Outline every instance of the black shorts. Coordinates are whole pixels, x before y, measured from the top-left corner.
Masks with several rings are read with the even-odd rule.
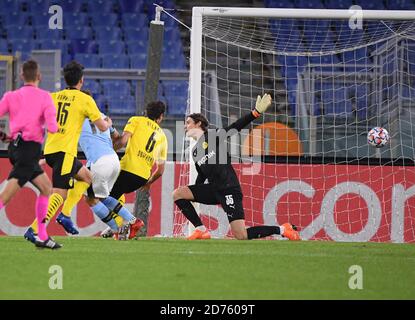
[[[127,171],[121,170],[121,171],[110,193],[110,196],[116,199],[118,199],[123,195],[137,190],[146,184],[148,180]]]
[[[243,195],[241,191],[240,187],[234,187],[220,190],[212,184],[199,184],[195,185],[189,185],[188,187],[191,191],[194,198],[194,202],[210,205],[215,205],[220,204],[226,213],[228,218],[229,222],[231,222],[235,220],[244,219],[244,212],[242,200],[243,200]]]
[[[56,152],[58,153],[49,154],[45,155],[45,159],[47,163],[52,169],[52,183],[54,188],[65,189],[72,189],[74,185],[74,177],[82,167],[83,165],[77,158],[63,152]],[[70,162],[65,164],[65,156]]]
[[[42,150],[41,144],[33,141],[23,141],[21,138],[17,146],[14,145],[14,141],[10,142],[8,149],[8,156],[13,168],[9,175],[8,179],[14,178],[18,180],[18,183],[21,188],[26,183],[33,180],[44,172],[40,166],[39,163],[42,154]]]

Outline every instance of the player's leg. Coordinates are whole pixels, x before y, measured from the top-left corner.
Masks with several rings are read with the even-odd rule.
[[[191,202],[192,201],[205,204],[210,204],[214,205],[219,203],[215,196],[214,187],[210,184],[199,184],[197,185],[191,185],[175,189],[173,193],[173,199],[175,203],[179,208],[182,212],[185,217],[192,223],[195,228],[194,232],[188,237],[189,240],[202,239],[209,239],[210,235],[206,228],[203,224],[200,218]]]
[[[278,235],[280,234],[285,236],[291,240],[300,240],[297,231],[293,230],[290,224],[285,224],[281,226],[275,226],[265,225],[246,228],[245,224],[243,204],[243,196],[240,188],[234,188],[226,190],[216,193],[224,210],[227,214],[232,233],[237,240],[248,240],[267,237],[274,234]]]

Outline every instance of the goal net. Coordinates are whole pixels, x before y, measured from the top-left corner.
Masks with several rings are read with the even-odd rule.
[[[415,242],[415,172],[414,167],[415,101],[415,11],[371,11],[234,8],[194,8],[192,21],[190,95],[188,113],[200,112],[206,115],[213,127],[225,127],[253,108],[257,96],[269,92],[273,98],[273,105],[266,114],[229,141],[229,150],[243,190],[246,226],[266,224],[277,225],[287,221],[298,226],[303,239],[320,239],[340,241],[374,241]],[[203,221],[214,237],[231,236],[226,215],[220,206],[199,205],[198,209]],[[381,149],[367,144],[367,132],[377,126],[387,129],[390,134],[389,143]],[[181,165],[179,185],[191,184],[195,178],[194,165],[188,157]],[[188,231],[188,223],[176,206],[174,216],[174,236],[186,236]],[[215,81],[204,81],[201,74],[210,73]],[[212,95],[213,88],[218,95]]]

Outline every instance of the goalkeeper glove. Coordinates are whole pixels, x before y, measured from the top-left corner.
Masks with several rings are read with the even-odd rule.
[[[271,104],[272,100],[271,96],[268,94],[264,94],[262,97],[262,99],[260,95],[258,95],[255,107],[253,111],[254,116],[259,117],[259,115],[263,113],[268,109]]]

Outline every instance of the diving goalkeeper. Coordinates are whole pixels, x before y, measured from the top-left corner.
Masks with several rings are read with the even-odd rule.
[[[208,130],[208,120],[201,113],[194,113],[187,116],[185,126],[186,135],[198,141],[192,151],[192,155],[198,174],[195,184],[174,189],[173,197],[176,204],[185,216],[194,226],[195,230],[188,238],[189,240],[202,239],[210,239],[211,235],[202,222],[191,202],[195,202],[210,205],[220,204],[226,213],[230,224],[231,230],[236,239],[243,240],[261,238],[275,234],[279,234],[291,240],[300,240],[300,236],[295,227],[289,223],[278,226],[265,225],[246,228],[242,201],[243,196],[240,184],[231,162],[227,149],[223,149],[226,138],[240,130],[257,118],[268,109],[272,101],[270,94],[264,94],[262,98],[258,96],[255,107],[252,111],[239,119],[224,129]]]

